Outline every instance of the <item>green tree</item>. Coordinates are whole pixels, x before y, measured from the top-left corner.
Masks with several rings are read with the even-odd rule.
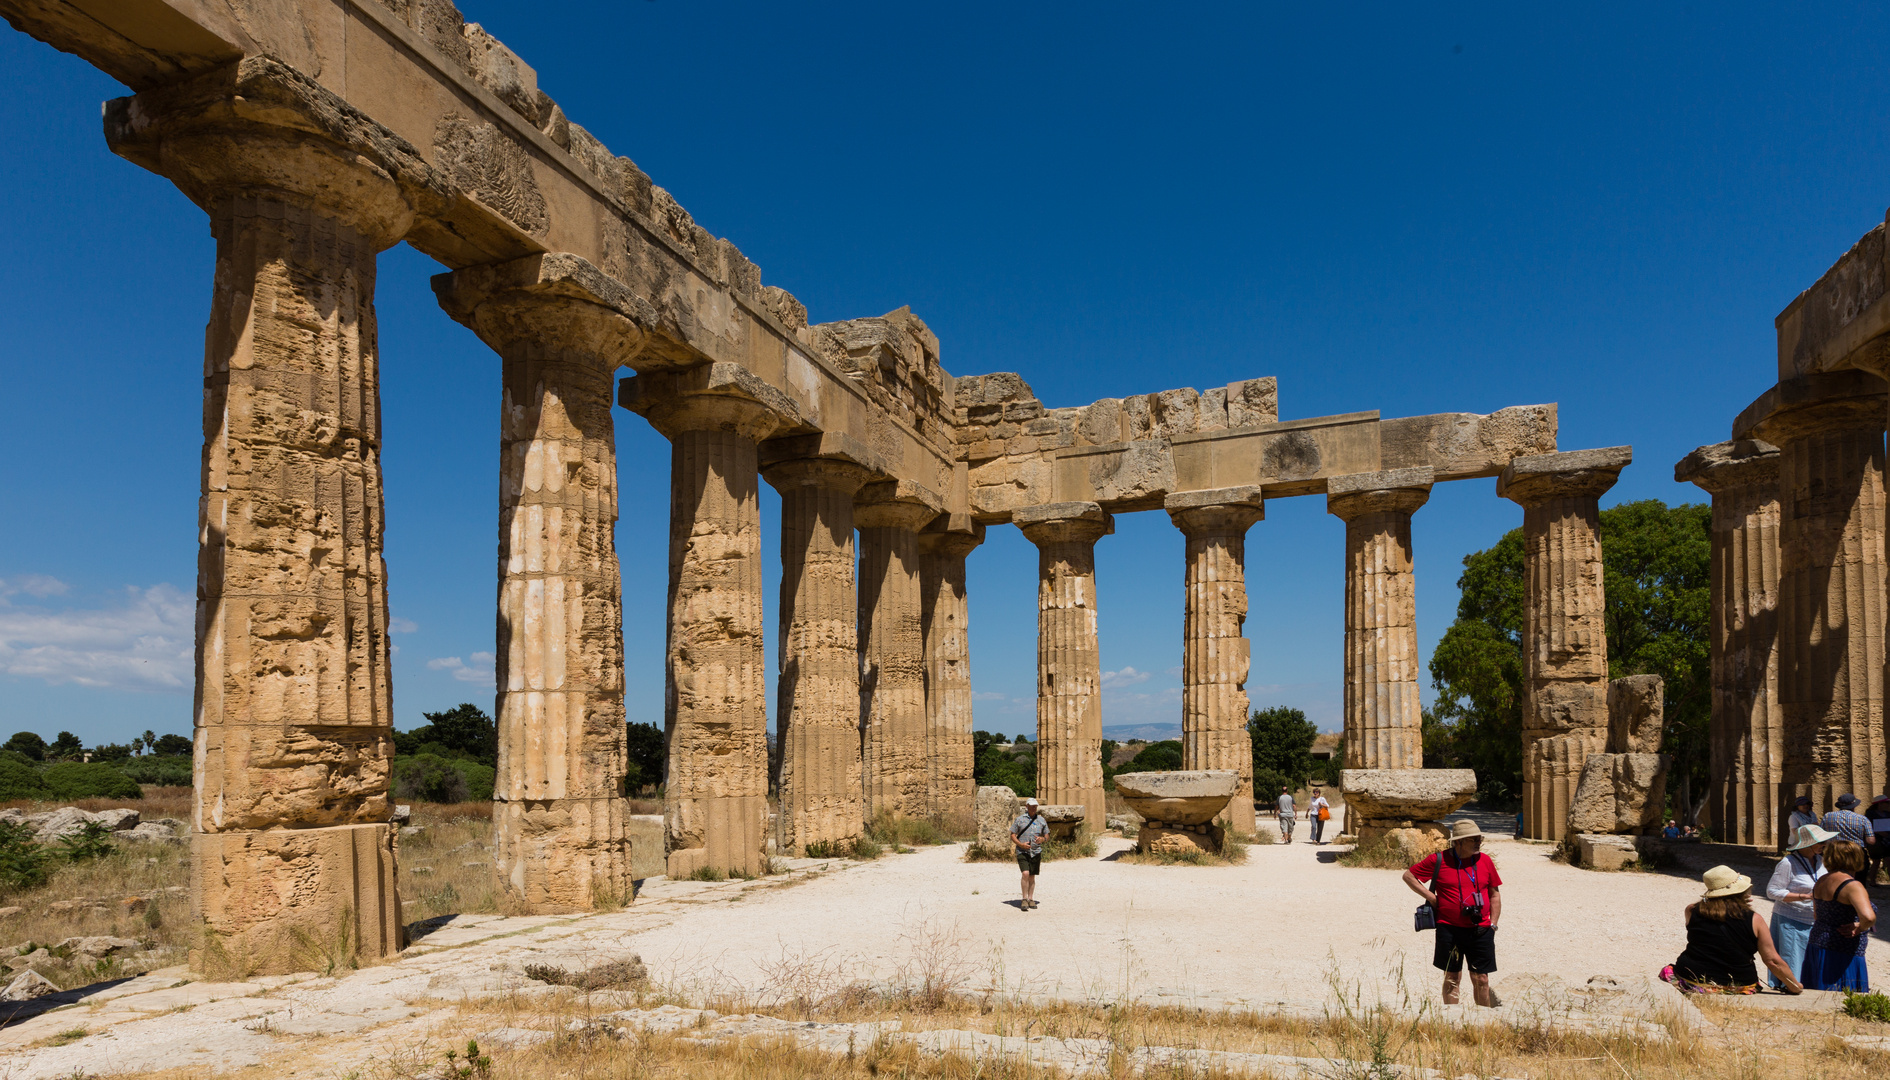
[[[1655,499],[1616,506],[1600,513],[1610,677],[1652,673],[1665,680],[1666,715],[1663,751],[1676,756],[1672,783],[1684,810],[1691,811],[1693,792],[1702,789],[1708,765],[1705,729],[1710,707],[1708,659],[1709,509],[1700,503],[1669,507]],[[1425,766],[1471,768],[1477,772],[1481,802],[1512,808],[1521,802],[1521,734],[1526,695],[1521,636],[1525,596],[1523,530],[1515,528],[1488,549],[1465,556],[1457,618],[1433,650],[1430,667],[1437,698],[1422,720]]]
[[[1133,758],[1114,771],[1116,775],[1137,772],[1171,771],[1182,769],[1182,746],[1178,740],[1165,740],[1146,744]]]
[[[48,747],[44,739],[35,733],[27,731],[22,731],[15,734],[0,748],[18,753],[35,761],[41,761],[45,759]]]
[[[190,757],[193,752],[193,745],[191,737],[170,734],[158,737],[154,744],[154,753],[160,756],[177,756]]]
[[[46,752],[46,759],[55,761],[76,760],[83,754],[84,746],[81,740],[70,731],[60,731]]]
[[[1264,793],[1262,801],[1271,804],[1281,787],[1296,789],[1305,784],[1314,769],[1310,751],[1318,733],[1316,725],[1298,708],[1277,706],[1253,712],[1248,725],[1253,757],[1253,784],[1255,793]]]
[[[654,724],[627,722],[627,761],[626,786],[630,793],[661,785],[665,782],[667,763],[667,742],[662,728]]]

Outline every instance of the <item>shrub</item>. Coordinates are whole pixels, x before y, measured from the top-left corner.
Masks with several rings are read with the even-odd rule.
[[[143,798],[139,784],[113,766],[100,763],[61,762],[46,768],[42,776],[51,797],[60,800],[72,800],[86,798],[132,799]]]
[[[1842,1009],[1845,1014],[1854,1018],[1878,1022],[1890,1022],[1890,998],[1880,992],[1859,993],[1846,990]]]
[[[17,891],[38,887],[45,884],[51,870],[51,854],[35,840],[32,830],[22,824],[0,821],[0,890]]]
[[[467,779],[454,762],[431,754],[396,757],[391,772],[391,785],[396,798],[427,802],[452,803],[470,801]]]
[[[1381,834],[1357,843],[1351,851],[1339,855],[1336,861],[1340,865],[1353,868],[1390,869],[1407,870],[1417,860],[1412,858],[1403,844],[1396,841],[1386,834]]]
[[[1116,775],[1138,772],[1153,772],[1178,770],[1182,768],[1182,744],[1176,740],[1165,740],[1147,744],[1130,760],[1115,770]]]
[[[103,858],[112,853],[111,830],[96,820],[83,823],[78,829],[67,834],[59,839],[60,855],[71,862],[84,862]]]
[[[115,767],[122,773],[137,783],[158,786],[189,786],[193,783],[192,760],[189,756],[146,756],[133,759]]]
[[[19,799],[44,799],[50,795],[40,771],[32,766],[9,758],[0,758],[0,799],[12,800]]]

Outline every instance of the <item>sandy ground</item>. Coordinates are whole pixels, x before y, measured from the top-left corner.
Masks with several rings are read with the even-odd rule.
[[[1303,825],[1297,843],[1252,846],[1246,865],[1234,867],[1144,866],[1108,860],[1131,843],[1104,838],[1097,859],[1047,863],[1037,891],[1040,908],[1026,913],[1017,906],[1019,877],[1012,864],[961,862],[957,846],[893,857],[730,906],[701,907],[631,940],[658,977],[703,987],[739,985],[752,990],[791,978],[910,978],[928,963],[958,962],[972,984],[1065,995],[1197,1001],[1203,1004],[1301,1000],[1325,995],[1335,972],[1341,984],[1394,989],[1401,966],[1415,991],[1433,994],[1432,937],[1410,929],[1416,900],[1393,871],[1346,868],[1331,862],[1338,851],[1306,843]],[[1676,957],[1685,943],[1680,910],[1700,894],[1696,878],[1656,873],[1592,873],[1550,861],[1550,848],[1493,836],[1486,848],[1504,877],[1504,912],[1498,937],[1499,988],[1503,974],[1553,973],[1579,983],[1594,975],[1652,975]],[[1889,944],[1879,942],[1870,955],[1873,981],[1884,978]],[[938,930],[948,931],[955,948],[940,951]]]

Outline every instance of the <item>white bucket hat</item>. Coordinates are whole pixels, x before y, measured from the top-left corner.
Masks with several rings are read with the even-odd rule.
[[[1818,844],[1827,842],[1838,837],[1839,833],[1825,829],[1815,824],[1805,824],[1797,829],[1788,850],[1793,852]]]

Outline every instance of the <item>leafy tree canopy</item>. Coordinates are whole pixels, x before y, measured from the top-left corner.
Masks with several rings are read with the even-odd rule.
[[[46,756],[47,760],[73,760],[79,758],[85,750],[82,741],[70,731],[60,731],[53,742],[47,749]]]
[[[1318,733],[1316,724],[1308,720],[1301,709],[1285,706],[1253,711],[1247,727],[1252,746],[1254,791],[1262,796],[1262,802],[1271,802],[1281,788],[1296,789],[1304,785],[1312,773],[1314,764],[1309,752]]]
[[[496,767],[497,747],[496,724],[476,705],[464,703],[450,710],[422,714],[428,723],[408,731],[395,733],[396,754],[407,756],[429,753],[441,758],[461,758]]]
[[[661,726],[645,723],[627,722],[627,754],[626,787],[630,794],[665,783],[667,764],[667,743]]]

